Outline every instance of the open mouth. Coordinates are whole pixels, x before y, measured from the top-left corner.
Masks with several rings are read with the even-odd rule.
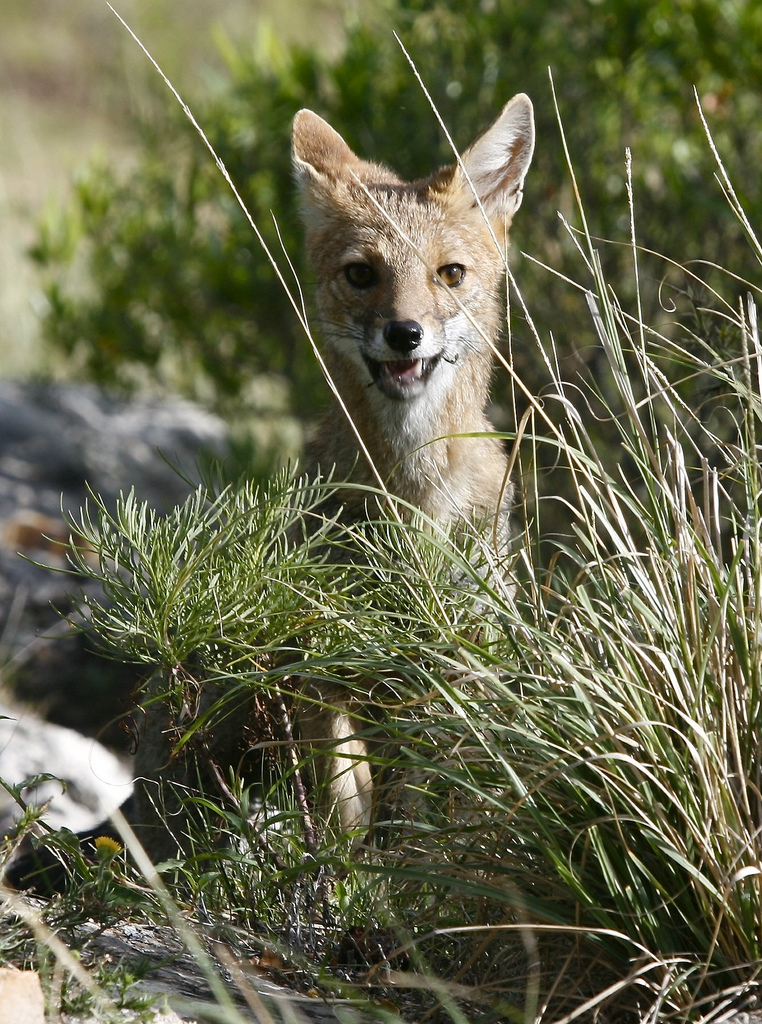
[[[375,385],[390,398],[406,398],[418,393],[425,384],[441,360],[441,354],[427,359],[406,359],[379,361],[363,356]]]

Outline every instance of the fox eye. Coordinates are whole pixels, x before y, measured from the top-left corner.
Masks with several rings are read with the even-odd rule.
[[[437,272],[439,277],[444,284],[451,288],[459,286],[464,279],[466,272],[465,267],[457,263],[447,264],[439,268]]]
[[[376,273],[373,267],[369,264],[361,262],[355,262],[347,265],[344,269],[345,276],[350,285],[359,289],[365,289],[370,287],[376,283]]]

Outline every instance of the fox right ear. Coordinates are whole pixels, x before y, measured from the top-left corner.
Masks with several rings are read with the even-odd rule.
[[[532,103],[526,94],[518,94],[509,101],[495,121],[472,145],[462,156],[462,161],[474,190],[489,217],[501,216],[510,219],[521,204],[523,183],[530,164],[534,148],[534,124]]]
[[[303,186],[315,185],[318,181],[333,180],[345,175],[347,166],[357,165],[361,162],[340,135],[324,120],[309,109],[302,109],[295,115],[292,128],[292,155],[293,165],[298,179]]]

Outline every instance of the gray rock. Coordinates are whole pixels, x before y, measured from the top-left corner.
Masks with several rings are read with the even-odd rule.
[[[65,724],[80,726],[65,676],[75,685],[88,671],[81,666],[82,646],[71,640],[53,645],[39,637],[64,633],[60,613],[68,613],[72,606],[71,595],[93,585],[64,572],[49,571],[66,568],[65,547],[69,535],[61,511],[75,516],[88,497],[88,488],[112,507],[119,494],[134,488],[137,497],[162,512],[185,500],[191,486],[183,476],[196,482],[201,453],[222,457],[228,449],[228,430],[219,418],[184,400],[153,397],[116,398],[93,386],[82,384],[33,385],[0,380],[0,665],[12,669],[21,698],[43,702]],[[111,708],[103,721],[117,715],[120,709]],[[89,698],[83,699],[80,710],[86,711]]]
[[[121,964],[140,963],[147,976],[138,984],[141,990],[177,1011],[181,1020],[194,1024],[222,1018],[221,1011],[210,988],[207,975],[200,964],[186,949],[177,932],[171,927],[128,923],[102,930],[93,928],[92,944],[85,948],[82,958],[85,964],[106,956]],[[224,1018],[255,1024],[369,1024],[380,1019],[341,999],[328,1003],[319,998],[311,998],[287,986],[272,973],[252,967],[250,961],[237,958],[231,949],[218,941],[206,940],[198,929],[196,934],[209,959],[207,964],[222,980],[237,1015]]]
[[[167,464],[176,465],[192,477],[197,477],[196,464],[200,450],[223,456],[227,446],[227,429],[220,419],[185,400],[138,397],[119,400],[91,385],[32,385],[0,380],[0,519],[6,519],[23,508],[58,517],[62,506],[75,511],[87,495],[86,484],[110,502],[121,492],[134,487],[138,496],[163,511],[184,498],[189,487]]]

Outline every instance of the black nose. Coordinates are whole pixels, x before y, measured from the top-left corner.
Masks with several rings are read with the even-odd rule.
[[[388,345],[397,352],[404,353],[410,352],[419,346],[423,338],[423,328],[418,322],[410,320],[404,321],[391,321],[386,324],[383,330],[383,336]]]

